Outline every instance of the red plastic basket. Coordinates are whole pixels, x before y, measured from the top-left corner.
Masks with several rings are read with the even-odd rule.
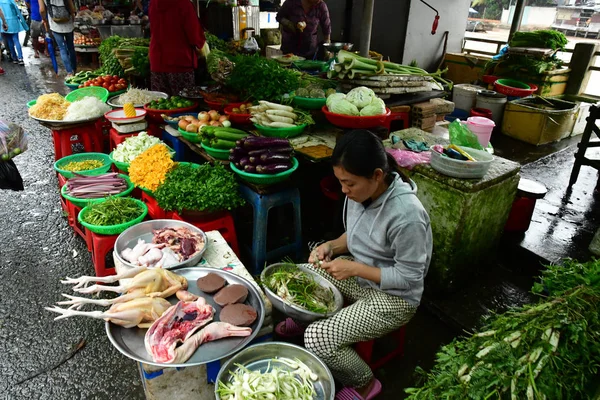
[[[519,88],[504,85],[499,83],[497,79],[494,83],[494,88],[496,92],[512,97],[526,97],[531,95],[537,91],[538,87],[533,84],[527,84],[531,87],[529,89]]]
[[[230,102],[226,100],[218,101],[212,101],[204,98],[204,102],[209,106],[211,110],[214,110],[219,112],[223,112],[224,108],[228,106],[234,107],[238,107],[245,103],[241,102]]]
[[[381,126],[388,126],[388,119],[391,114],[391,110],[386,107],[386,113],[381,115],[373,116],[352,116],[333,113],[329,111],[327,106],[323,106],[322,110],[329,122],[334,125],[342,128],[353,129],[364,129],[373,128]]]
[[[151,109],[147,107],[149,105],[144,105],[144,109],[147,113],[146,118],[151,121],[160,124],[164,124],[164,120],[161,114],[171,115],[185,112],[194,110],[198,107],[198,103],[194,102],[192,106],[175,109],[165,110],[161,110]]]
[[[243,125],[253,124],[250,120],[251,116],[251,114],[232,113],[232,109],[240,107],[237,105],[232,104],[224,108],[224,113],[229,116],[229,120],[233,123]]]

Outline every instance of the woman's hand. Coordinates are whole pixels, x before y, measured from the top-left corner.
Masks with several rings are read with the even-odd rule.
[[[309,257],[309,263],[317,265],[322,261],[327,262],[331,261],[334,254],[333,253],[332,245],[328,242],[326,242],[313,249]]]
[[[296,33],[296,27],[293,22],[287,19],[282,19],[281,23],[280,23],[284,30],[285,30],[291,33]]]
[[[357,275],[357,263],[346,259],[338,258],[334,260],[329,262],[325,262],[321,264],[321,268],[325,269],[331,276],[338,280],[343,280]]]

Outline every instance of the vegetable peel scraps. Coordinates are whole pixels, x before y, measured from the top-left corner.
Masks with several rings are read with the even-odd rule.
[[[156,144],[145,151],[135,158],[131,163],[129,169],[129,175],[132,182],[136,185],[147,189],[154,192],[165,180],[167,173],[173,169],[176,164],[172,160],[167,146],[163,144]]]

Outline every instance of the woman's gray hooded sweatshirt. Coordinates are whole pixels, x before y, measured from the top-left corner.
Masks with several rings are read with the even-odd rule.
[[[432,251],[432,235],[429,217],[416,195],[417,186],[412,180],[408,183],[403,182],[398,174],[394,174],[395,178],[386,191],[367,207],[360,203],[346,199],[344,220],[347,236],[347,243],[350,252],[357,262],[382,269],[380,284],[358,277],[358,282],[363,287],[372,287],[393,295],[399,296],[415,307],[419,305],[424,287],[424,280],[429,267]]]

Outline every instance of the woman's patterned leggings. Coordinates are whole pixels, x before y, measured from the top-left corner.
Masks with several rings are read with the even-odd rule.
[[[314,353],[326,363],[336,379],[346,386],[355,387],[362,387],[369,383],[373,377],[373,373],[370,368],[358,355],[351,345],[357,342],[378,338],[396,330],[407,323],[415,314],[416,308],[400,297],[388,294],[378,290],[359,286],[357,279],[353,277],[345,280],[336,280],[324,270],[307,264],[303,264],[324,277],[338,288],[347,302],[351,304],[329,318],[317,321],[309,325],[306,330],[304,336],[305,347]]]

